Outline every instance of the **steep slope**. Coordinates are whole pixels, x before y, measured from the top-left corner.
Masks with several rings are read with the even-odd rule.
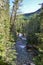
[[[26,18],[23,19],[28,19],[29,18],[35,14],[39,14],[41,10],[42,9],[38,9],[37,11],[30,13],[26,13],[22,15]]]

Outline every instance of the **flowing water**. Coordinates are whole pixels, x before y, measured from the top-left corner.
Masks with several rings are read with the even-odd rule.
[[[34,64],[32,58],[33,60],[32,51],[27,52],[26,47],[26,42],[27,41],[23,40],[19,39],[21,40],[17,40],[16,45],[17,57],[17,61],[16,65],[29,65],[30,62],[30,65],[36,65]]]

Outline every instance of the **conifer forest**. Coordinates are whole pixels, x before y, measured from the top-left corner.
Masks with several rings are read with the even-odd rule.
[[[38,4],[40,5],[38,6],[41,6],[39,9],[34,12],[28,13],[22,13],[23,6],[24,4],[23,5],[24,0],[0,0],[0,65],[43,65],[43,2]],[[12,1],[12,4],[9,2]],[[29,8],[30,7],[26,8],[29,9]],[[27,1],[28,3],[28,0]]]

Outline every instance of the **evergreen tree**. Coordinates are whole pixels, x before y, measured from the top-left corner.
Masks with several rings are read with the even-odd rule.
[[[9,5],[9,0],[0,0],[0,61],[1,59],[7,61],[5,62],[10,62],[12,64],[14,60],[12,60],[16,58],[17,57],[13,54],[17,54],[15,52],[17,51],[13,50],[12,49],[14,45],[13,42],[11,42],[10,38],[9,40],[10,36],[10,13],[9,15],[10,11],[9,8],[10,10]]]
[[[40,29],[43,34],[43,3],[41,4],[41,8],[40,19],[41,22]]]
[[[1,2],[0,5],[1,5],[0,8],[0,51],[2,56],[3,56],[3,52],[5,49],[6,48],[2,46],[5,46],[5,30],[4,32],[5,28],[3,27],[5,27],[4,23],[4,19],[5,15],[3,14],[5,14],[4,9],[4,0],[1,1],[1,0],[0,1]],[[4,50],[3,51],[3,49],[4,49]]]
[[[10,21],[11,25],[10,30],[15,38],[14,38],[16,41],[16,32],[15,23],[17,19],[17,15],[20,5],[22,1],[23,0],[14,0],[12,10]]]

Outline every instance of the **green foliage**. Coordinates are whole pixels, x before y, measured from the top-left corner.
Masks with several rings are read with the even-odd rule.
[[[38,56],[37,56],[34,58],[33,59],[36,65],[43,65],[43,55],[41,54]]]
[[[40,32],[40,16],[39,18],[37,14],[34,14],[33,17],[32,16],[27,25],[27,32],[32,33],[36,33]]]
[[[11,64],[6,62],[2,60],[0,60],[0,65],[11,65]]]
[[[33,33],[28,33],[27,39],[27,43],[29,43],[33,45],[38,45],[38,37]]]
[[[41,13],[39,14],[35,14],[29,19],[27,24],[26,25],[26,32],[27,30],[26,34],[27,38],[27,42],[29,45],[29,43],[36,46],[38,48],[39,52],[40,52],[38,56],[34,58],[35,64],[38,65],[43,65],[43,6],[41,9]]]
[[[9,16],[10,11],[9,8],[10,10],[9,5],[9,0],[0,0],[1,4],[2,4],[0,8],[0,65],[10,65],[8,64],[6,63],[11,63],[9,64],[11,65],[14,60],[12,60],[16,58],[16,53],[15,48],[13,51],[12,47],[14,47],[14,43],[16,42],[12,41],[11,42],[10,36],[12,38],[10,34],[10,14]],[[15,53],[15,57],[14,55]],[[1,59],[2,59],[2,60],[1,61]],[[5,61],[5,62],[4,63],[4,61]]]
[[[22,0],[14,0],[13,3],[12,12],[11,12],[10,25],[10,33],[13,34],[15,40],[15,42],[17,38],[16,33],[16,23],[17,15],[19,11],[19,8],[22,2]]]
[[[16,30],[19,34],[19,32],[24,33],[25,33],[25,24],[24,17],[22,15],[18,15],[17,17],[16,24]]]

